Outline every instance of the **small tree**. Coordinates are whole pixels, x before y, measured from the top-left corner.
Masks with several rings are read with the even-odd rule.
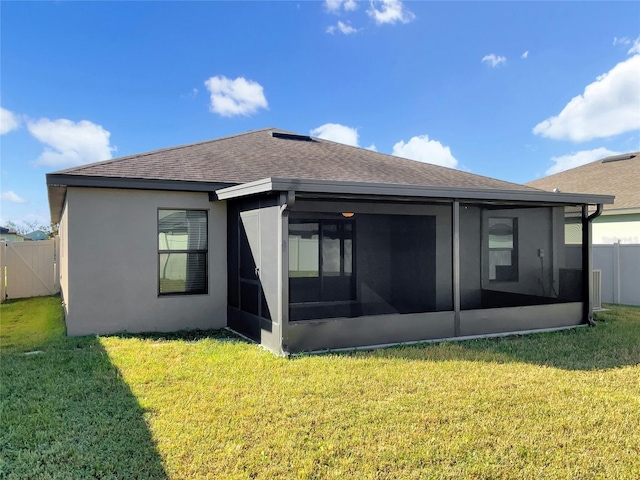
[[[41,224],[36,221],[22,221],[21,223],[17,223],[12,221],[8,221],[5,223],[5,227],[16,232],[18,234],[23,236],[29,233],[37,230],[41,230],[47,234],[47,238],[54,238],[58,234],[59,224],[55,223],[51,223],[48,227]]]

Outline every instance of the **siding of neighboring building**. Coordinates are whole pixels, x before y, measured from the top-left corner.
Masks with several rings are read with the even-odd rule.
[[[18,234],[14,233],[5,233],[0,235],[0,241],[13,242],[22,242],[26,239],[24,237]]]
[[[614,243],[629,244],[640,244],[640,213],[636,214],[603,215],[595,219],[592,225],[592,234],[593,244],[610,244]]]
[[[177,192],[81,188],[68,187],[66,205],[61,224],[61,236],[65,239],[61,248],[61,279],[67,317],[67,329],[69,335],[100,334],[119,332],[167,331],[220,328],[226,326],[227,275],[226,270],[226,206],[224,202],[209,202],[208,193]],[[160,209],[206,209],[208,213],[208,294],[158,296],[158,211]]]
[[[592,222],[592,238],[593,244],[610,244],[614,243],[629,244],[640,244],[640,151],[606,158],[529,182],[525,185],[545,190],[551,191],[558,189],[562,192],[605,194],[616,196],[614,204],[604,205],[604,213]]]

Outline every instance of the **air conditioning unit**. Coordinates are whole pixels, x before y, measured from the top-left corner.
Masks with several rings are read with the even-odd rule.
[[[602,271],[594,269],[592,272],[592,293],[593,309],[598,310],[602,309]]]

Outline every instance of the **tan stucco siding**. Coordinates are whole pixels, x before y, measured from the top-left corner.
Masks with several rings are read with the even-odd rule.
[[[59,225],[59,251],[57,260],[61,295],[65,311],[65,315],[68,315],[68,306],[70,300],[68,286],[68,207],[68,203],[65,201],[62,214]]]
[[[219,328],[226,326],[227,275],[226,270],[226,206],[224,202],[209,202],[208,194],[204,193],[78,188],[69,187],[67,192],[66,229],[68,244],[68,282],[64,290],[68,294],[67,315],[67,329],[70,336],[97,333],[160,331]],[[200,295],[158,296],[158,208],[167,209],[206,209],[208,213],[208,293]]]

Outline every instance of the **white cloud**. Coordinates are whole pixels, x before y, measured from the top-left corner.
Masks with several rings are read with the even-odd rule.
[[[408,23],[415,19],[415,15],[410,11],[406,7],[401,0],[382,0],[380,1],[371,1],[370,7],[367,12],[375,21],[379,25],[385,24]]]
[[[506,57],[497,55],[492,53],[493,54],[486,55],[482,58],[482,62],[490,64],[494,68],[502,64],[506,63],[507,60]]]
[[[310,131],[310,135],[316,137],[344,144],[358,147],[358,134],[357,129],[342,125],[333,123],[327,123]]]
[[[205,81],[204,83],[210,93],[211,102],[210,107],[211,111],[225,117],[229,117],[239,115],[249,116],[257,112],[261,108],[266,109],[269,107],[261,85],[257,82],[240,77],[233,80],[229,79],[224,76],[214,76]]]
[[[451,153],[450,148],[441,144],[439,141],[429,139],[428,135],[413,136],[407,143],[402,140],[393,146],[393,155],[423,162],[452,168],[456,168],[458,161]]]
[[[356,0],[346,0],[343,2],[343,6],[346,11],[355,11],[358,7]]]
[[[65,119],[50,120],[45,117],[36,121],[28,121],[28,130],[38,140],[46,145],[45,149],[35,162],[36,165],[56,167],[73,166],[110,159],[116,148],[111,146],[109,142],[110,133],[101,126],[86,120],[75,122]]]
[[[614,47],[616,45],[622,44],[620,45],[627,45],[631,43],[631,40],[627,37],[623,37],[617,38],[619,37],[614,37],[613,43]]]
[[[336,30],[342,33],[343,34],[347,35],[358,32],[358,29],[355,28],[349,25],[342,22],[343,21],[338,21],[336,25],[334,26],[329,26],[326,31],[327,33],[334,34]]]
[[[640,129],[640,62],[640,54],[634,56],[616,65],[608,72],[600,76],[585,88],[584,93],[573,98],[558,115],[549,118],[534,126],[533,133],[548,138],[581,142],[599,138],[604,138],[635,130]]]
[[[0,200],[15,203],[26,203],[26,200],[21,197],[14,192],[10,190],[8,191],[2,192],[0,195]]]
[[[526,51],[521,55],[521,59],[525,59],[528,58],[529,52],[528,50]],[[506,59],[505,60],[506,62]]]
[[[355,11],[358,7],[356,0],[325,0],[325,7],[329,12],[338,14],[342,7],[345,11]]]
[[[375,144],[371,144],[370,146],[366,147],[366,149],[372,151],[377,152],[377,148]]]
[[[612,151],[605,148],[596,148],[598,149],[580,151],[575,153],[552,158],[554,165],[545,172],[546,175],[550,175],[590,163],[597,160],[610,156],[619,154],[621,152]]]
[[[629,49],[627,53],[630,54],[640,55],[640,35],[634,42],[633,46]]]
[[[18,116],[12,112],[4,108],[0,107],[0,136],[18,128],[20,124],[20,120]]]

